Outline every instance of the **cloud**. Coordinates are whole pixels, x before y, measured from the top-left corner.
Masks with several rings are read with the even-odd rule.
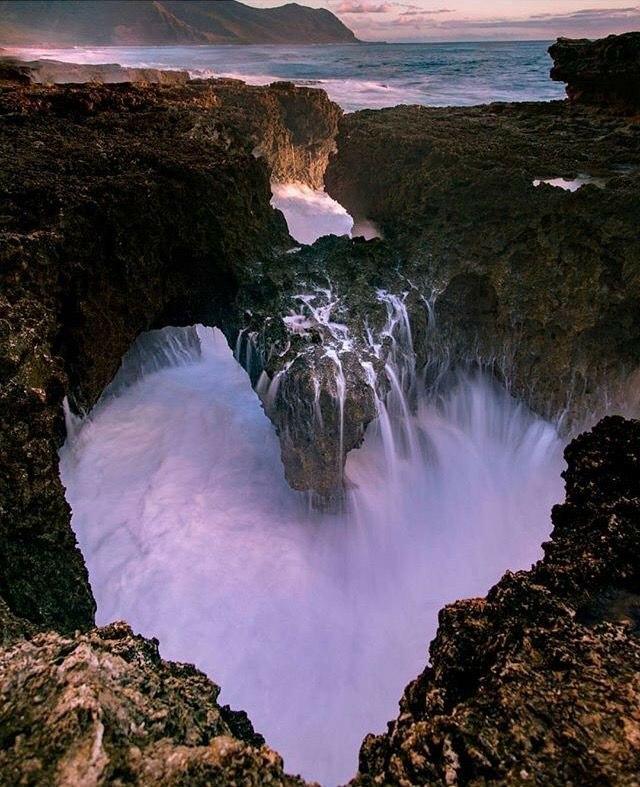
[[[424,17],[424,18],[437,15],[451,13],[455,12],[451,9],[442,8],[440,9],[428,10],[413,8],[410,10],[400,12],[400,17]]]
[[[395,10],[394,5],[387,3],[382,3],[360,2],[357,0],[342,0],[338,6],[333,10],[337,13],[346,14],[390,13]]]
[[[417,41],[434,40],[550,40],[560,36],[598,38],[611,33],[619,33],[640,28],[640,7],[637,0],[631,0],[632,5],[623,5],[624,0],[615,8],[592,8],[598,0],[575,0],[574,10],[541,12],[540,3],[527,14],[521,3],[519,10],[521,17],[515,8],[504,15],[489,16],[485,14],[478,17],[471,13],[466,17],[443,1],[441,8],[432,0],[429,8],[415,0],[328,0],[332,11],[348,16],[348,23],[360,38],[367,40]],[[548,4],[553,9],[553,1]]]
[[[640,25],[640,6],[629,6],[617,8],[599,9],[588,8],[560,14],[546,13],[532,15],[520,18],[502,18],[479,20],[470,18],[447,21],[447,27],[451,29],[461,29],[472,28],[477,30],[508,29],[520,29],[524,30],[532,28],[543,30],[552,30],[562,28],[576,28],[589,29],[593,27],[621,24],[630,27]]]

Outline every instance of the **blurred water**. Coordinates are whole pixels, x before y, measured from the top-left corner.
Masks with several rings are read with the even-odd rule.
[[[355,44],[296,46],[234,46],[125,47],[21,50],[31,57],[47,56],[66,61],[94,63],[115,62],[123,65],[187,69],[195,76],[229,76],[260,85],[279,79],[321,87],[347,111],[393,106],[398,104],[451,105],[471,105],[497,101],[551,100],[564,98],[563,86],[548,79],[551,62],[546,50],[551,42],[484,42],[480,43],[404,44]]]
[[[246,710],[257,728],[284,757],[286,769],[330,785],[346,782],[356,771],[358,749],[366,732],[382,732],[388,719],[394,718],[403,688],[424,668],[439,609],[455,599],[484,594],[506,569],[526,568],[539,556],[550,527],[549,508],[562,497],[562,443],[554,430],[483,376],[463,376],[435,400],[418,387],[411,407],[400,389],[380,404],[380,418],[368,428],[364,447],[349,454],[347,508],[342,515],[313,514],[285,482],[276,434],[248,380],[219,331],[200,326],[194,330],[167,329],[141,337],[130,353],[118,379],[83,424],[74,424],[61,455],[61,474],[73,512],[72,523],[88,567],[98,606],[98,623],[126,618],[136,631],[159,638],[163,657],[193,662],[223,687],[221,701]]]

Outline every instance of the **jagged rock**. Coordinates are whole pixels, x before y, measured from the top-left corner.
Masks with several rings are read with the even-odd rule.
[[[423,294],[432,299],[438,331],[430,334],[427,355],[457,363],[479,362],[493,367],[537,412],[553,418],[564,417],[567,428],[617,399],[640,362],[640,239],[636,228],[640,207],[640,122],[560,102],[541,104],[500,104],[471,108],[404,107],[347,114],[341,119],[337,148],[326,175],[327,190],[357,219],[374,220],[402,260],[400,267],[422,271]],[[534,187],[534,181],[561,177],[573,180],[583,172],[602,179],[573,193],[545,184]]]
[[[271,784],[283,787],[303,786],[303,780],[284,774],[281,757],[266,747],[244,713],[218,705],[219,687],[191,665],[163,661],[159,655],[157,641],[135,636],[125,623],[117,623],[70,638],[51,632],[38,634],[0,651],[0,785],[39,784],[70,786],[133,784],[140,785],[257,785]]]
[[[35,623],[68,631],[92,625],[94,608],[85,568],[69,524],[69,510],[58,474],[57,450],[64,439],[63,400],[66,395],[77,412],[89,409],[112,378],[124,354],[140,331],[169,324],[182,325],[200,321],[231,330],[240,280],[247,282],[275,250],[291,246],[283,216],[270,208],[269,166],[284,178],[307,166],[320,151],[322,133],[330,133],[340,111],[319,91],[283,86],[256,89],[239,83],[213,81],[170,87],[140,85],[0,88],[0,190],[2,195],[0,329],[0,453],[2,457],[0,543],[0,593],[12,612]],[[257,144],[263,144],[265,161],[252,154]]]
[[[0,56],[0,82],[14,83],[23,85],[32,84],[93,83],[111,83],[134,82],[157,83],[166,85],[185,84],[189,79],[189,73],[185,71],[144,68],[129,68],[116,64],[76,64],[47,59],[28,61],[14,57]]]
[[[400,260],[385,241],[327,237],[308,247],[275,257],[263,265],[259,276],[239,292],[238,311],[244,315],[239,337],[235,339],[236,357],[246,368],[271,420],[278,428],[286,477],[293,489],[312,492],[318,506],[339,507],[343,492],[343,470],[347,454],[362,443],[367,425],[378,415],[378,400],[384,399],[392,384],[388,374],[388,362],[412,375],[416,367],[409,327],[410,322],[421,346],[426,333],[427,305],[418,293],[420,271],[407,267],[399,269]],[[418,351],[419,365],[425,365],[424,352]]]
[[[640,766],[640,498],[640,422],[609,417],[567,447],[566,502],[554,508],[552,540],[544,545],[545,557],[528,572],[508,573],[483,599],[461,600],[440,612],[438,633],[430,648],[431,665],[405,690],[398,717],[383,736],[367,736],[361,750],[359,772],[352,785],[497,785],[636,784]]]
[[[553,80],[567,83],[566,89],[569,99],[573,102],[613,108],[628,113],[640,111],[640,32],[631,32],[620,35],[613,35],[597,40],[560,38],[548,50],[555,64],[550,73]]]

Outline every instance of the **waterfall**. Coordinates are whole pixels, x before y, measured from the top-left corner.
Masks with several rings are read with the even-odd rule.
[[[221,701],[245,710],[269,744],[284,756],[286,769],[331,786],[345,781],[356,771],[358,748],[366,732],[380,732],[395,715],[403,687],[424,668],[440,607],[458,598],[484,594],[506,569],[526,568],[536,559],[550,528],[549,508],[562,497],[562,444],[553,427],[533,415],[481,371],[447,376],[448,383],[429,392],[415,375],[411,331],[402,297],[379,293],[389,317],[382,336],[371,336],[371,348],[385,359],[389,388],[379,393],[373,364],[365,368],[377,399],[379,416],[369,427],[363,447],[349,455],[345,471],[347,494],[345,510],[337,516],[308,511],[303,495],[293,492],[284,481],[276,435],[248,378],[216,328],[168,329],[141,337],[125,360],[122,371],[83,424],[72,431],[61,453],[61,472],[73,513],[72,522],[88,566],[101,624],[123,617],[144,635],[159,637],[162,657],[192,662],[222,686]],[[245,336],[237,343],[237,355],[252,369],[251,339]],[[256,371],[256,385],[263,395],[275,385]]]

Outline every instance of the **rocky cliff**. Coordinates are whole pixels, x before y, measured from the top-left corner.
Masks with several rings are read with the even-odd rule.
[[[489,365],[540,411],[570,412],[575,420],[600,405],[602,380],[624,383],[639,361],[638,289],[639,129],[632,117],[560,103],[442,110],[408,107],[350,115],[340,121],[338,147],[326,178],[330,189],[354,214],[383,226],[385,242],[329,238],[294,252],[282,216],[269,207],[271,176],[320,184],[340,113],[321,92],[281,84],[262,89],[215,81],[172,86],[142,85],[52,87],[4,85],[0,90],[0,189],[1,193],[0,400],[0,620],[4,646],[0,652],[0,781],[28,783],[295,784],[243,715],[219,706],[217,687],[192,668],[161,661],[155,642],[135,637],[124,624],[93,630],[93,601],[81,555],[76,548],[57,467],[57,449],[64,438],[63,401],[82,412],[95,402],[137,334],[149,328],[200,321],[221,326],[247,369],[280,433],[285,470],[292,485],[330,498],[342,479],[344,454],[359,443],[390,380],[384,366],[427,368],[472,363]],[[399,716],[385,735],[365,739],[355,785],[635,783],[640,765],[638,606],[640,423],[611,417],[567,448],[567,500],[553,511],[554,530],[543,559],[529,572],[507,575],[485,598],[459,602],[443,610],[429,666],[405,691]],[[573,193],[535,182],[583,174],[591,183]]]
[[[159,657],[157,641],[135,636],[125,624],[117,623],[70,639],[51,632],[20,641],[0,652],[0,784],[45,784],[72,787],[113,784],[160,785],[269,785],[289,787],[303,784],[302,780],[284,775],[281,757],[266,747],[261,736],[255,733],[245,714],[218,704],[219,688],[190,665],[166,662]]]
[[[114,64],[101,64],[95,65],[70,63],[47,59],[28,61],[13,56],[0,56],[0,82],[7,84],[13,83],[17,85],[37,84],[92,83],[110,83],[139,82],[167,84],[184,84],[190,79],[187,71],[164,70],[149,68],[129,68]]]
[[[561,38],[549,50],[554,63],[550,78],[567,84],[567,95],[572,102],[611,107],[633,115],[640,110],[640,31],[617,36],[613,35],[599,40],[576,40]]]
[[[640,206],[640,123],[623,116],[557,102],[444,109],[409,107],[351,113],[341,119],[337,148],[326,175],[327,190],[356,217],[374,220],[405,268],[419,277],[421,291],[432,300],[434,330],[429,334],[428,357],[450,363],[482,363],[490,367],[541,414],[579,424],[588,414],[601,411],[621,390],[640,363],[640,238],[636,230]],[[560,178],[577,191],[572,192],[546,183]]]
[[[359,774],[351,784],[362,787],[376,785],[497,785],[636,784],[640,765],[640,637],[640,509],[640,422],[610,417],[566,448],[566,501],[551,513],[554,528],[543,559],[528,572],[507,575],[483,598],[457,602],[440,612],[438,633],[430,648],[430,666],[405,689],[398,718],[383,736],[369,736],[361,748]]]
[[[636,784],[640,761],[640,681],[640,478],[640,422],[610,417],[567,447],[566,502],[553,510],[553,531],[543,559],[529,571],[506,575],[484,598],[457,602],[441,611],[439,630],[430,650],[431,664],[405,690],[398,717],[385,734],[364,739],[354,787],[378,785],[495,785]],[[191,666],[162,662],[155,642],[136,637],[124,623],[73,636],[34,632],[27,622],[15,621],[0,654],[0,783],[69,785],[131,783],[212,785],[247,784],[303,785],[301,781],[284,775],[280,758],[265,746],[244,715],[217,704],[218,688]]]
[[[13,612],[38,624],[72,630],[92,625],[93,603],[84,566],[69,525],[69,511],[57,471],[57,450],[64,438],[62,403],[66,395],[77,412],[90,408],[114,374],[124,353],[140,331],[168,324],[219,324],[232,337],[239,321],[235,300],[241,287],[247,291],[260,265],[291,245],[284,219],[270,207],[270,175],[311,180],[319,176],[339,111],[321,92],[284,85],[254,89],[235,82],[190,84],[182,87],[138,86],[51,88],[4,88],[0,93],[0,110],[3,120],[0,143],[2,207],[0,326],[2,497],[0,594]]]

